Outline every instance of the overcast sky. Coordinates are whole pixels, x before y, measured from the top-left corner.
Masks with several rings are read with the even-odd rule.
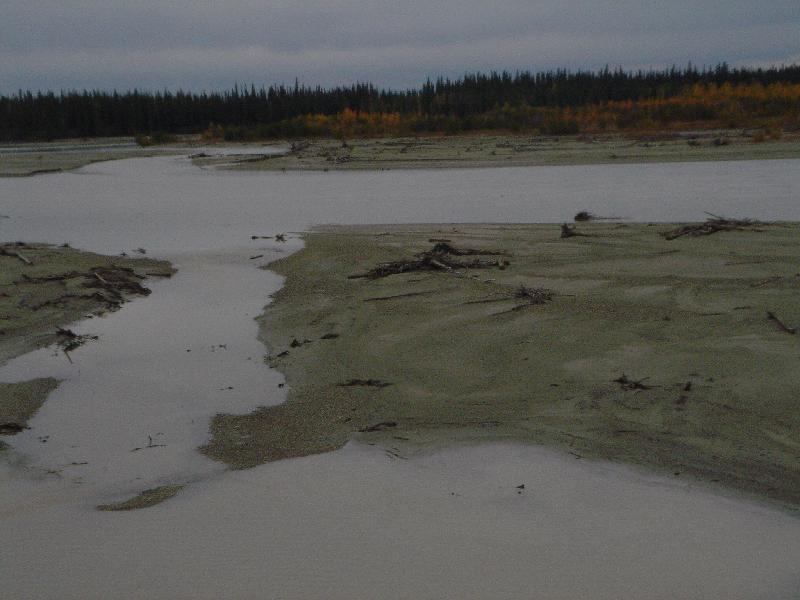
[[[329,85],[363,80],[397,88],[419,85],[427,77],[458,76],[467,71],[566,68],[641,67],[694,64],[711,65],[724,60],[735,66],[800,63],[800,0],[496,0],[145,0],[0,0],[0,94],[22,89],[103,88],[132,89],[180,88],[193,90],[229,88],[235,83],[271,84],[299,80],[303,83]]]

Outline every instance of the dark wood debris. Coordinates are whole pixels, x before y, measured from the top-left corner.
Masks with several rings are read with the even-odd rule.
[[[360,429],[359,428],[359,432],[376,432],[383,431],[387,429],[394,428],[397,426],[397,422],[391,421],[385,421]]]
[[[82,346],[89,341],[99,339],[96,335],[77,334],[73,331],[69,329],[57,328],[56,333],[57,338],[56,343],[62,350],[64,353],[68,353]]]
[[[583,233],[576,230],[575,226],[571,226],[564,222],[561,226],[561,232],[560,237],[563,239],[573,237],[589,237],[589,234]]]
[[[764,224],[757,221],[748,219],[731,219],[722,217],[708,213],[710,216],[705,222],[685,225],[661,234],[665,239],[670,241],[683,236],[704,236],[725,231],[760,231],[757,227]]]
[[[351,379],[346,382],[339,384],[339,387],[353,387],[360,386],[371,387],[384,388],[392,385],[391,383],[376,379]]]
[[[0,434],[5,435],[13,435],[21,432],[28,428],[21,424],[13,422],[8,422],[6,423],[0,423]]]
[[[403,273],[425,271],[451,271],[463,269],[470,269],[497,268],[504,269],[509,265],[509,261],[503,259],[487,260],[476,259],[465,261],[461,261],[451,258],[455,256],[473,256],[477,255],[508,256],[507,252],[500,250],[493,250],[457,248],[446,242],[437,242],[432,249],[419,254],[415,258],[383,263],[364,273],[349,276],[348,279],[376,279]]]
[[[796,329],[789,327],[772,312],[768,310],[767,315],[767,319],[773,322],[777,326],[779,330],[792,335],[796,334]]]
[[[652,389],[652,386],[647,385],[642,382],[646,381],[650,377],[646,377],[639,380],[632,380],[628,378],[626,374],[623,373],[620,377],[612,381],[620,384],[621,388],[624,390],[643,390]]]

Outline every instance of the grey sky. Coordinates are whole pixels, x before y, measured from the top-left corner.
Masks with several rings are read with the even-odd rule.
[[[358,80],[394,87],[415,86],[429,76],[457,76],[466,71],[498,69],[599,68],[607,64],[629,68],[687,64],[713,64],[725,60],[734,65],[760,65],[800,62],[800,7],[797,0],[501,0],[496,3],[474,0],[228,0],[212,2],[205,0],[0,0],[0,94],[24,89],[97,88],[181,88],[193,90],[227,88],[236,83],[292,82],[296,76],[304,83],[330,85]]]

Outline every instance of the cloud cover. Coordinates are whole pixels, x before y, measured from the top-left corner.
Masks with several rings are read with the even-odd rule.
[[[475,70],[623,67],[632,68],[688,63],[775,64],[800,60],[800,13],[796,0],[672,0],[504,0],[495,4],[480,0],[136,0],[26,0],[5,0],[0,7],[0,94],[22,89],[103,88],[134,89],[179,88],[195,90],[227,88],[238,82],[262,84],[293,82],[296,77],[306,84],[332,85],[360,80],[398,88],[417,85],[427,77],[452,76]]]

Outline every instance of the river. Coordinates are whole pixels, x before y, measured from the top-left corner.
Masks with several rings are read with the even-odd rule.
[[[789,598],[800,594],[800,519],[777,509],[618,465],[580,460],[541,448],[494,444],[398,460],[374,448],[352,444],[336,452],[231,473],[194,450],[206,439],[209,418],[218,411],[243,412],[286,399],[281,375],[265,366],[254,320],[282,280],[259,267],[302,246],[296,233],[321,223],[483,222],[560,222],[583,210],[640,221],[699,220],[709,213],[769,220],[800,220],[800,160],[376,172],[242,173],[198,169],[184,157],[157,157],[100,163],[72,172],[0,181],[0,239],[62,243],[111,255],[144,247],[148,256],[170,259],[180,271],[170,280],[152,282],[153,294],[107,316],[83,321],[74,329],[100,337],[72,354],[72,364],[48,348],[22,356],[0,368],[2,382],[50,375],[64,380],[23,433],[10,439],[15,464],[0,465],[0,520],[5,540],[0,550],[0,598],[726,598]],[[100,513],[93,506],[166,483],[189,483],[179,495],[160,506],[129,513]],[[251,238],[286,233],[288,242]]]

